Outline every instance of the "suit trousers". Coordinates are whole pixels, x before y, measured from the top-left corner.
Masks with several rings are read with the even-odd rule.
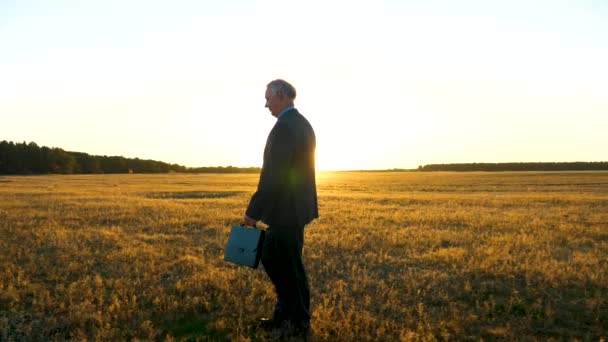
[[[304,238],[304,226],[278,226],[274,225],[267,228],[265,237],[261,260],[266,272],[274,286],[277,297],[273,318],[276,322],[289,321],[295,324],[308,324],[311,318],[308,280],[303,263],[302,253]]]

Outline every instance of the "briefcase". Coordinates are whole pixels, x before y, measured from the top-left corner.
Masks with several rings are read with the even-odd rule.
[[[264,230],[254,227],[238,226],[232,226],[224,254],[224,260],[233,263],[246,266],[253,268],[257,268],[260,260],[264,242],[265,232]]]

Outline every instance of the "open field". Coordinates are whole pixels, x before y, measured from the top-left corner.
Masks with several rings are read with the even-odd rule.
[[[313,316],[312,329],[316,341],[355,340],[569,339],[600,340],[608,335],[608,172],[426,173],[350,172],[318,174],[320,218],[306,229],[304,255],[310,279]],[[273,291],[261,268],[255,271],[222,262],[223,250],[231,224],[238,224],[257,182],[257,175],[236,174],[222,175],[214,174],[194,175],[172,174],[164,175],[100,175],[0,177],[0,341],[70,339],[109,340],[137,339],[142,340],[263,340],[246,327],[254,318],[270,314],[274,301]]]

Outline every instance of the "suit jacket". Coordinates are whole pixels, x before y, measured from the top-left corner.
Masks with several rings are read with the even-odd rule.
[[[268,136],[264,152],[263,163],[257,190],[251,199],[245,214],[253,219],[260,220],[270,226],[303,226],[318,217],[318,211],[315,174],[315,156],[316,138],[312,126],[296,109],[291,109],[282,115],[277,121]]]

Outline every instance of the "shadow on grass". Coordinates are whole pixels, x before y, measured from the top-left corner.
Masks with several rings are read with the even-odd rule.
[[[517,271],[506,273],[482,272],[452,272],[449,279],[436,284],[430,284],[423,300],[425,307],[441,312],[445,307],[451,307],[460,311],[463,317],[477,317],[473,320],[464,320],[460,322],[465,336],[492,340],[499,339],[556,339],[595,340],[605,337],[608,332],[608,307],[604,298],[608,298],[608,287],[604,284],[586,277],[578,278],[574,276],[568,279],[558,278],[552,279],[543,273],[531,271]],[[418,265],[425,269],[435,269],[450,272],[449,265],[434,262]]]
[[[230,341],[229,335],[227,331],[218,330],[210,328],[209,329],[207,320],[203,317],[195,315],[190,316],[186,316],[179,318],[174,321],[165,323],[163,335],[170,335],[178,341]]]
[[[356,259],[346,263],[344,268],[338,267],[333,269],[335,279],[342,277],[347,285],[341,290],[344,297],[373,296],[374,284],[368,280],[368,287],[349,293],[349,284],[357,280],[348,277],[351,269],[364,270],[368,279],[382,279],[387,288],[402,288],[401,295],[395,295],[396,302],[376,311],[373,302],[361,308],[382,315],[378,319],[395,320],[413,311],[402,309],[419,305],[424,309],[419,319],[427,323],[426,333],[439,341],[448,337],[457,340],[569,340],[595,341],[605,339],[608,329],[608,286],[599,275],[577,273],[555,275],[515,266],[510,269],[497,267],[495,271],[477,269],[455,259],[430,258],[410,258],[396,254],[381,263],[365,263],[365,259]],[[341,246],[326,244],[321,248],[329,255],[343,255],[360,252]],[[438,239],[434,246],[430,246],[426,249],[441,249],[459,246],[458,242]],[[417,320],[402,321],[402,327],[417,332]],[[407,274],[413,280],[404,287],[403,277],[394,275]],[[396,253],[402,249],[394,247],[386,247]],[[312,277],[314,283],[319,275],[313,272]],[[318,261],[308,255],[308,261]],[[327,289],[328,293],[333,293],[333,289]],[[425,255],[422,251],[415,255]],[[598,270],[599,274],[606,271]]]

